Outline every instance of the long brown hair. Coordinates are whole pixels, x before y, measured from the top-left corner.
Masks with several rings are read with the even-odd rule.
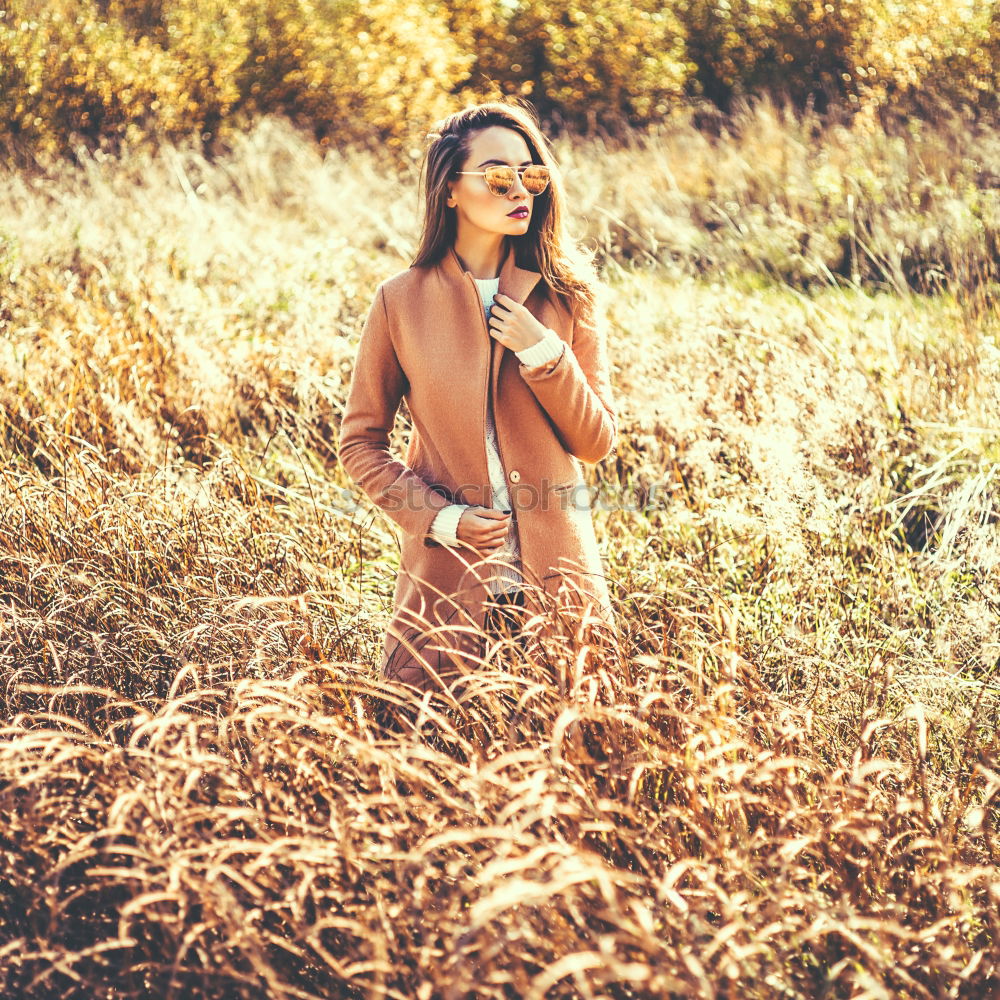
[[[561,175],[530,107],[514,98],[511,102],[493,101],[469,106],[438,121],[426,137],[430,140],[421,169],[421,186],[425,208],[420,242],[411,266],[426,267],[438,263],[453,244],[457,234],[456,212],[447,206],[448,182],[462,169],[468,157],[472,134],[488,127],[500,125],[518,131],[527,143],[533,163],[546,165],[550,171],[551,182],[543,193],[535,197],[530,225],[525,235],[506,237],[513,245],[518,266],[539,272],[547,285],[571,311],[576,300],[588,309],[595,307],[598,276],[593,261],[594,251],[586,251],[570,238],[565,228],[562,208],[563,196]]]

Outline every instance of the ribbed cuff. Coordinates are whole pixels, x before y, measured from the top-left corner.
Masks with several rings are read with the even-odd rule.
[[[548,329],[542,340],[530,347],[515,353],[521,364],[530,367],[534,367],[557,360],[562,354],[565,344],[555,331]]]
[[[429,533],[434,540],[446,545],[457,546],[461,543],[457,536],[457,527],[463,512],[468,509],[468,505],[452,504],[442,508],[434,518]]]

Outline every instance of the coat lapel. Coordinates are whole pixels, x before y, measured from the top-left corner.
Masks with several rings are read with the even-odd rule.
[[[485,338],[487,342],[482,345],[480,357],[485,357],[488,389],[496,405],[501,368],[509,355],[516,363],[516,357],[488,334],[479,293],[470,273],[466,271],[453,248],[450,245],[440,263],[441,270],[457,301],[469,303],[468,321],[471,328],[467,331],[454,331],[459,337],[464,335]],[[510,247],[501,267],[497,291],[520,303],[524,303],[541,278],[541,273],[517,266],[514,249]],[[482,448],[483,464],[482,496],[479,502],[484,506],[492,506],[485,447]],[[480,407],[486,406],[481,394],[478,398]]]
[[[514,250],[511,248],[501,270],[498,292],[508,296],[520,304],[524,303],[541,278],[540,273],[521,268],[516,265]],[[516,361],[514,353],[491,339],[494,349],[491,359],[491,396],[496,402],[500,369],[505,359],[509,356]]]
[[[516,266],[516,256],[512,246],[505,259],[500,272],[499,292],[510,297],[519,303],[523,304],[541,278],[541,273]]]
[[[520,267],[516,263],[516,254],[511,245],[501,267],[498,291],[523,304],[541,278],[541,273]],[[453,247],[449,247],[442,260],[443,268],[450,278],[465,282],[472,288],[472,282],[466,277],[468,273],[461,264]]]
[[[521,304],[525,302],[541,278],[541,273],[517,266],[514,247],[510,245],[500,271],[498,292]],[[489,344],[490,391],[493,399],[496,400],[500,368],[507,354],[513,354],[490,337]],[[449,247],[444,259],[444,266],[449,275],[470,286],[471,290],[475,290],[453,247]]]

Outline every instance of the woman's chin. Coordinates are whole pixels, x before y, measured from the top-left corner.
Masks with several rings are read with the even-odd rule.
[[[497,235],[510,236],[516,236],[523,235],[528,231],[530,220],[530,216],[529,219],[515,219],[511,218],[507,219],[505,223],[494,229],[487,229],[483,227],[485,231],[496,233]]]

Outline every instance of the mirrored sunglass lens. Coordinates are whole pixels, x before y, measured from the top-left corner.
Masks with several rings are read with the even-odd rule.
[[[484,171],[484,177],[492,193],[499,195],[507,194],[513,184],[515,175],[513,168],[505,166],[493,166]]]
[[[525,168],[522,177],[522,181],[527,191],[533,194],[538,194],[545,190],[549,180],[549,176],[548,169],[543,166],[533,166]]]

